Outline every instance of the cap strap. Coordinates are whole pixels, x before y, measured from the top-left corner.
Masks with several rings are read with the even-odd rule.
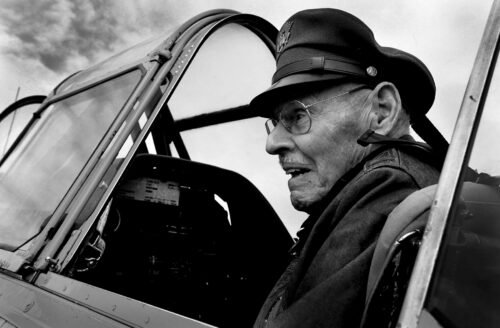
[[[287,76],[293,74],[317,70],[340,73],[350,75],[366,78],[373,78],[367,74],[365,67],[361,67],[360,64],[330,59],[323,57],[313,57],[311,58],[305,59],[290,63],[277,70],[273,77],[272,82],[274,83]]]

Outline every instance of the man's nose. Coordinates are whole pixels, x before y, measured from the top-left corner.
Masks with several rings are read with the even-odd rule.
[[[273,155],[277,155],[286,150],[289,150],[293,148],[293,142],[291,133],[285,129],[281,123],[277,124],[267,137],[266,146],[266,150],[269,154]]]

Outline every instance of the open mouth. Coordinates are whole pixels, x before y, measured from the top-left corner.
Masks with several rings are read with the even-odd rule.
[[[296,168],[289,168],[291,169],[286,169],[285,171],[287,175],[289,174],[293,178],[294,178],[301,175],[306,173],[310,171],[311,170],[306,169]]]

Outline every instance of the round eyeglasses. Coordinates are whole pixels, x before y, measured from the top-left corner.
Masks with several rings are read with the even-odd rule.
[[[268,119],[265,123],[267,134],[269,135],[280,122],[286,130],[292,134],[298,135],[307,133],[311,130],[312,121],[311,114],[309,110],[310,107],[322,102],[329,101],[354,92],[369,87],[366,85],[361,85],[352,89],[322,100],[317,101],[307,105],[297,100],[293,100],[284,104],[281,108],[277,119]]]

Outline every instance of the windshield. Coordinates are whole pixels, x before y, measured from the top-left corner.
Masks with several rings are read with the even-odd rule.
[[[500,148],[497,143],[500,138],[500,112],[498,105],[500,98],[500,70],[496,67],[473,145],[470,158],[467,165],[481,174],[476,183],[464,182],[459,191],[459,197],[454,202],[442,244],[426,307],[429,312],[438,322],[446,327],[458,328],[473,327],[498,327],[500,319]]]
[[[169,101],[169,106],[176,120],[248,104],[253,97],[269,87],[271,77],[275,64],[272,54],[262,41],[252,32],[246,28],[236,24],[228,24],[218,30],[207,39],[189,67]],[[293,209],[290,201],[286,175],[282,171],[276,158],[265,153],[265,143],[267,135],[264,127],[265,119],[260,117],[221,124],[204,128],[182,131],[181,135],[192,160],[198,161],[229,169],[241,174],[251,181],[269,200],[289,231],[293,234],[299,229],[305,215]]]
[[[131,65],[131,63],[139,61],[147,56],[151,52],[158,47],[165,38],[165,35],[171,35],[168,31],[163,34],[142,42],[111,57],[87,69],[72,76],[62,83],[57,89],[57,94],[61,94],[75,89],[95,79]]]
[[[4,155],[15,140],[28,123],[32,117],[34,112],[41,106],[38,102],[34,104],[30,104],[19,108],[12,112],[2,120],[0,122],[0,158]]]
[[[43,113],[40,121],[23,140],[22,142],[0,168],[0,248],[12,250],[21,246],[40,231],[82,169],[105,134],[139,81],[142,72],[135,70],[56,103],[47,108]]]

